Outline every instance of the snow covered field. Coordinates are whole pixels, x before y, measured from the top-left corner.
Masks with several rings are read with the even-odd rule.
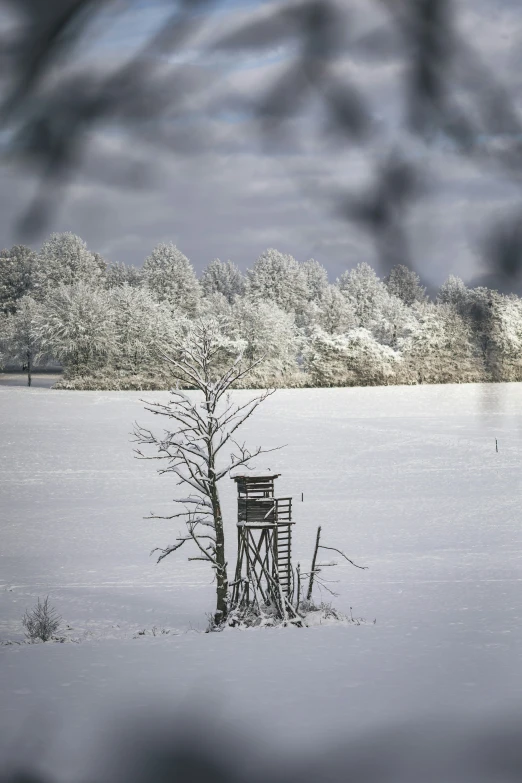
[[[318,523],[323,526],[324,543],[339,547],[369,571],[357,571],[346,563],[331,571],[336,607],[371,621],[360,626],[202,634],[214,597],[209,568],[174,554],[157,566],[149,550],[170,543],[179,527],[168,522],[142,520],[148,512],[167,512],[174,489],[169,479],[156,476],[153,463],[134,460],[129,436],[134,421],[162,425],[144,412],[139,398],[162,399],[166,394],[73,392],[0,387],[1,462],[0,641],[22,640],[21,615],[46,593],[80,643],[0,646],[0,752],[3,762],[32,761],[61,780],[90,776],[93,746],[103,745],[115,724],[130,715],[149,720],[158,706],[183,714],[194,711],[223,728],[251,733],[289,754],[420,714],[492,716],[521,707],[520,654],[522,647],[522,384],[277,391],[244,427],[247,443],[288,447],[263,458],[258,466],[280,472],[278,494],[295,496],[295,558],[308,565]],[[227,479],[222,487],[231,559],[234,551],[235,485]],[[155,627],[171,634],[136,636]]]

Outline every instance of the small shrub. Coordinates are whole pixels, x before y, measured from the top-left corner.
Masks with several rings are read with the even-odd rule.
[[[329,602],[321,601],[317,603],[313,600],[302,599],[299,605],[299,612],[303,615],[304,619],[305,625],[309,626],[338,623],[352,625],[366,625],[370,623],[363,617],[354,617],[351,606],[349,616],[334,607]],[[376,625],[376,619],[372,624]]]
[[[26,611],[22,620],[26,636],[32,641],[40,640],[44,642],[49,641],[59,629],[62,618],[58,615],[53,607],[49,605],[49,599],[48,595],[42,603],[39,598],[36,606],[30,611]]]
[[[153,626],[152,629],[143,629],[138,631],[133,637],[135,639],[139,637],[151,635],[155,637],[158,636],[168,635],[172,633],[171,629],[165,628],[158,628],[157,626]]]

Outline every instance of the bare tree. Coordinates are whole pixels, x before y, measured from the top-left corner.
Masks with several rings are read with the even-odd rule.
[[[6,357],[9,359],[21,362],[23,369],[27,372],[28,386],[32,385],[32,372],[34,363],[48,355],[44,347],[44,340],[42,328],[42,306],[29,295],[25,295],[18,302],[16,312],[4,319],[3,328],[0,337],[0,344]]]
[[[237,439],[238,430],[257,408],[274,390],[267,389],[244,403],[235,403],[229,391],[250,373],[259,362],[245,362],[239,345],[226,340],[223,336],[220,323],[215,319],[200,319],[188,325],[179,353],[175,358],[166,356],[181,386],[195,391],[187,395],[180,387],[171,390],[169,403],[146,403],[146,410],[167,419],[174,426],[157,435],[149,429],[136,424],[134,434],[139,445],[153,446],[157,453],[150,456],[135,448],[138,458],[164,461],[159,474],[172,474],[177,480],[177,484],[190,490],[189,494],[174,499],[181,509],[168,516],[150,515],[156,519],[182,519],[185,523],[185,530],[172,545],[154,550],[160,552],[158,562],[191,541],[197,552],[188,559],[207,561],[215,572],[216,596],[215,624],[220,625],[227,619],[229,607],[229,590],[223,518],[218,488],[219,482],[238,466],[248,467],[254,458],[269,451],[259,447],[251,451]]]

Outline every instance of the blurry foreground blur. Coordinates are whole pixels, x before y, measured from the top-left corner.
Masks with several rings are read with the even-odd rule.
[[[519,716],[492,716],[487,720],[463,720],[451,715],[403,724],[348,738],[340,745],[313,748],[293,758],[276,753],[272,747],[256,737],[253,729],[230,732],[204,718],[200,720],[193,713],[188,719],[158,714],[153,708],[147,721],[124,721],[118,729],[110,728],[102,745],[93,749],[92,767],[76,780],[92,783],[257,783],[343,783],[347,781],[358,783],[516,783],[522,778],[521,720]],[[0,778],[3,783],[53,783],[49,778],[33,772],[29,764],[24,770],[9,771]]]

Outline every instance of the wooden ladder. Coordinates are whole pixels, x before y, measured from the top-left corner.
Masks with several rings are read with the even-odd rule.
[[[288,596],[291,591],[291,582],[292,578],[291,569],[291,525],[283,525],[277,527],[277,564],[279,579],[283,593]]]

